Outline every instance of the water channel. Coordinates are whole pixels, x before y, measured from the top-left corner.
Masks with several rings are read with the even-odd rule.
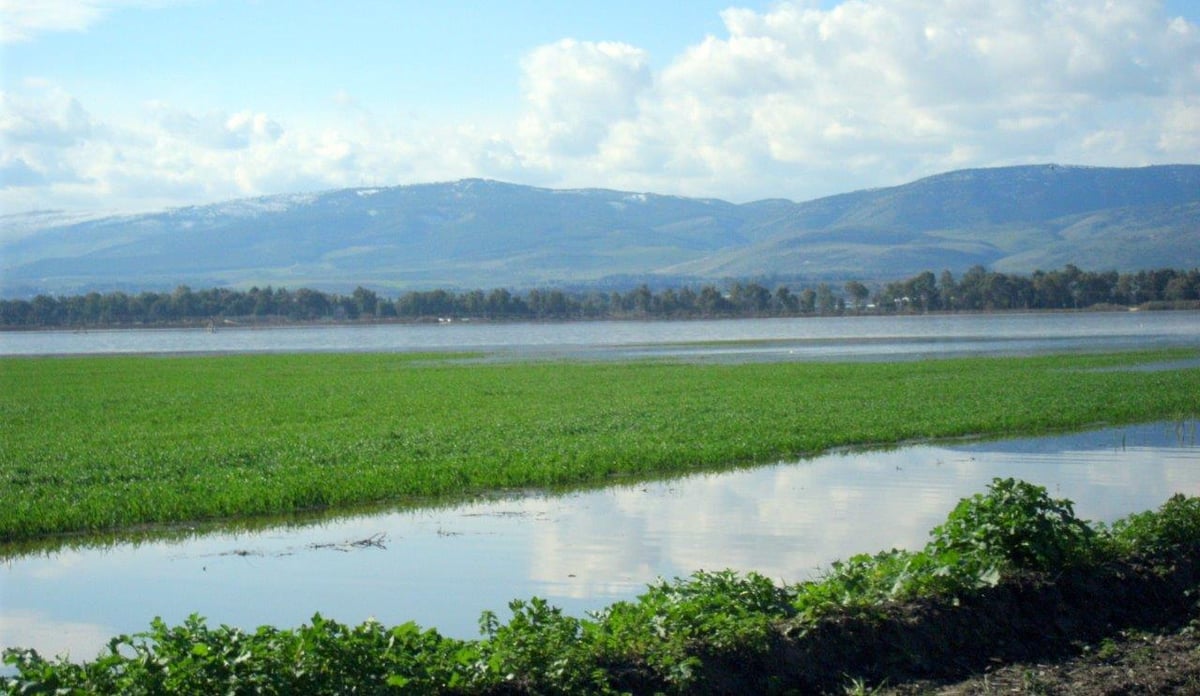
[[[411,620],[459,638],[478,637],[477,620],[485,608],[505,616],[508,600],[540,595],[575,615],[635,596],[658,577],[685,576],[698,569],[755,570],[787,583],[809,578],[835,559],[894,547],[918,549],[959,499],[984,490],[992,477],[1016,477],[1046,486],[1054,496],[1072,499],[1081,518],[1108,522],[1132,512],[1157,507],[1175,492],[1200,496],[1200,452],[1196,421],[1115,428],[1036,439],[930,444],[880,451],[835,453],[804,461],[558,495],[530,494],[475,501],[442,508],[379,511],[262,530],[205,534],[181,541],[164,540],[32,553],[0,563],[0,646],[34,647],[48,656],[67,652],[75,659],[91,659],[112,635],[145,630],[155,615],[175,624],[197,611],[212,624],[297,626],[318,613],[352,625],[372,617],[389,625]]]

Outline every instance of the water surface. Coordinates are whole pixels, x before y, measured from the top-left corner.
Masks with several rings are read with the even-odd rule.
[[[48,355],[122,353],[182,353],[356,351],[386,352],[475,350],[502,355],[593,358],[684,357],[695,359],[890,359],[989,354],[1024,354],[1081,350],[1120,350],[1168,347],[1200,347],[1200,311],[1041,313],[743,319],[706,321],[622,321],[506,324],[502,323],[403,324],[258,328],[223,327],[212,333],[197,329],[17,332],[0,332],[0,355]]]

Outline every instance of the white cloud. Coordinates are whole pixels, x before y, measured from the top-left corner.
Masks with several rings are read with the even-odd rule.
[[[8,148],[27,146],[70,146],[87,137],[92,129],[92,118],[77,100],[62,90],[43,81],[27,81],[23,93],[0,92],[0,136]]]
[[[171,0],[0,0],[0,43],[10,43],[27,41],[44,32],[84,31],[114,10],[126,7],[157,7],[170,4]]]
[[[231,115],[215,111],[198,116],[159,102],[151,102],[147,107],[164,133],[170,136],[202,147],[231,150],[245,148],[257,143],[277,141],[283,133],[282,126],[265,114],[243,111]]]
[[[1186,153],[1200,153],[1200,96],[1194,98],[1177,100],[1167,105],[1163,112],[1157,147],[1161,151],[1171,153],[1175,152]]]
[[[845,3],[827,12],[802,4],[783,4],[766,13],[730,9],[723,15],[729,36],[708,39],[680,56],[661,76],[652,108],[639,113],[639,123],[654,123],[642,141],[667,140],[705,155],[695,170],[696,182],[703,186],[723,161],[729,168],[714,180],[727,189],[703,191],[715,195],[754,195],[751,190],[736,191],[740,180],[761,188],[769,175],[794,181],[795,190],[815,190],[814,179],[839,188],[897,182],[947,165],[1008,163],[1012,161],[1085,160],[1097,164],[1139,164],[1149,160],[1195,160],[1200,153],[1183,137],[1161,138],[1153,149],[1097,144],[1115,132],[1122,143],[1143,143],[1147,133],[1184,134],[1198,125],[1180,105],[1199,89],[1200,47],[1194,26],[1180,20],[1169,21],[1154,3],[1038,2],[969,3],[958,0],[882,0]],[[739,166],[758,149],[769,169],[760,176]]]
[[[650,83],[651,77],[645,52],[626,44],[582,42],[567,39],[534,50],[523,60],[525,97],[529,110],[520,125],[521,139],[547,154],[585,155],[593,153],[613,125],[636,114],[638,97]]]
[[[445,180],[477,175],[546,186],[599,186],[744,200],[774,196],[803,199],[871,186],[895,184],[947,169],[1049,161],[1117,166],[1200,161],[1200,29],[1148,0],[1114,3],[1097,0],[852,0],[825,11],[812,2],[781,3],[764,12],[735,8],[722,13],[726,33],[701,39],[655,71],[646,52],[629,44],[566,39],[532,49],[521,62],[523,113],[511,123],[487,125],[473,114],[433,123],[373,110],[357,96],[342,90],[323,102],[338,109],[335,120],[316,122],[299,113],[273,114],[251,107],[197,112],[153,101],[132,118],[100,113],[49,82],[25,82],[3,96],[0,127],[6,146],[0,158],[0,203],[10,209],[84,206],[138,208],[288,191]],[[59,28],[92,22],[113,3],[63,2]],[[50,26],[31,15],[16,26]]]

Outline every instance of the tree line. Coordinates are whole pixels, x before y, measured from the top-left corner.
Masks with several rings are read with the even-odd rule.
[[[854,279],[840,286],[824,283],[797,288],[779,284],[773,290],[757,282],[731,282],[721,287],[712,284],[652,291],[645,283],[627,292],[609,291],[568,292],[554,289],[532,289],[520,294],[503,288],[457,292],[444,290],[408,291],[393,300],[361,286],[349,294],[327,293],[307,288],[193,289],[183,285],[170,292],[98,292],[69,296],[39,295],[31,299],[0,300],[0,328],[34,328],[115,326],[194,325],[207,323],[426,320],[560,320],[654,318],[669,319],[974,311],[1083,309],[1100,305],[1131,307],[1164,303],[1195,303],[1200,300],[1200,270],[1149,269],[1134,273],[1088,272],[1069,264],[1061,270],[1036,271],[1029,275],[1004,274],[977,265],[956,278],[950,271],[921,273],[905,280],[870,285]]]

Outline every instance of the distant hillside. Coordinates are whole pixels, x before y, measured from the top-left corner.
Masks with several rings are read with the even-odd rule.
[[[766,240],[671,268],[672,272],[696,274],[707,277],[818,272],[857,277],[895,278],[924,270],[961,270],[977,264],[1005,272],[1027,272],[1073,264],[1087,269],[1130,271],[1161,267],[1193,267],[1200,263],[1200,166],[1163,166],[1134,169],[1089,168],[1049,165],[958,171],[931,177],[902,186],[850,193],[799,204],[774,224],[775,230]]]
[[[498,287],[581,284],[615,278],[658,278],[677,281],[759,277],[899,279],[927,269],[961,271],[977,263],[1007,273],[1056,268],[1071,263],[1087,269],[1131,271],[1147,268],[1200,266],[1200,165],[1185,165],[1122,169],[1046,165],[957,171],[895,187],[855,192],[801,203],[774,199],[739,205],[722,201],[603,190],[552,190],[480,180],[267,197],[139,215],[61,222],[45,213],[0,218],[0,294],[6,296],[111,289],[268,285],[346,290],[360,284],[378,289]]]

